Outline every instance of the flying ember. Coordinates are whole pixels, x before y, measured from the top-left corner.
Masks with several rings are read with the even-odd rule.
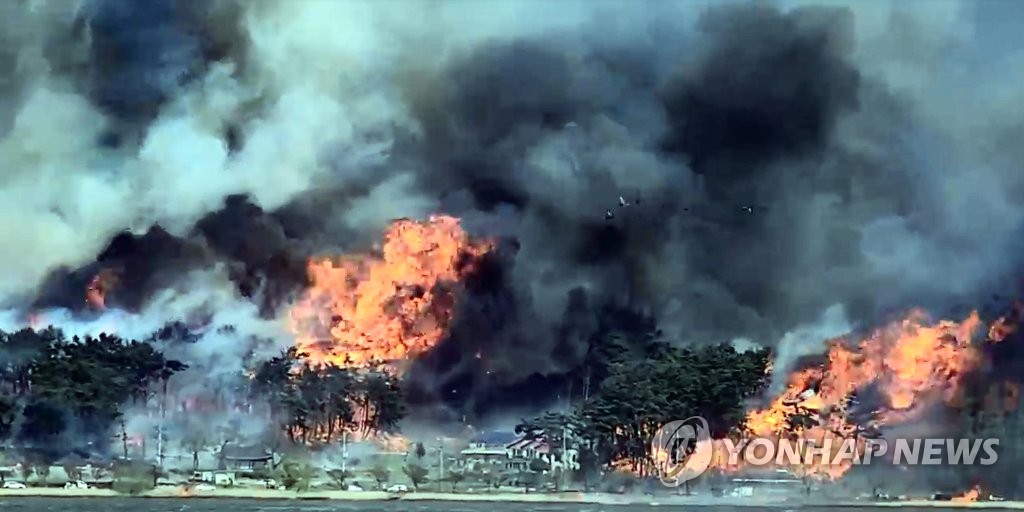
[[[431,348],[442,339],[452,319],[459,282],[492,247],[491,242],[471,240],[461,227],[458,219],[446,216],[433,216],[425,221],[403,219],[396,221],[387,229],[380,254],[363,254],[313,260],[307,265],[312,285],[290,311],[289,324],[299,348],[309,354],[310,361],[345,366],[366,366],[378,363],[391,363],[413,357]]]

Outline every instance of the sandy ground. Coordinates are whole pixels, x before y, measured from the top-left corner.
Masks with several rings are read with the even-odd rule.
[[[564,503],[578,503],[612,505],[646,504],[660,505],[784,507],[800,504],[818,507],[838,508],[883,507],[903,508],[910,507],[993,509],[1024,510],[1024,502],[989,502],[911,501],[889,502],[860,501],[817,503],[813,501],[799,503],[789,500],[753,500],[749,498],[716,498],[696,496],[663,496],[657,497],[637,495],[632,496],[595,493],[491,493],[485,494],[426,492],[416,492],[399,495],[376,491],[319,491],[299,492],[269,489],[221,488],[214,490],[188,492],[182,487],[161,487],[145,493],[140,497],[159,498],[191,498],[286,499],[354,501],[379,501],[392,500],[415,501]],[[111,490],[97,489],[30,488],[26,489],[0,489],[0,497],[60,497],[75,498],[124,496]]]

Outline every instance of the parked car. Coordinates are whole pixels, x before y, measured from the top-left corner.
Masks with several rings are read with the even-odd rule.
[[[397,493],[403,493],[409,491],[408,486],[401,484],[395,484],[386,488],[386,492]]]
[[[5,481],[3,485],[3,489],[25,489],[28,487],[23,483],[15,481]]]
[[[359,492],[363,491],[363,488],[358,485],[354,484],[348,484],[346,490],[352,492]]]
[[[78,480],[73,482],[66,482],[64,486],[65,489],[89,489],[89,486],[84,481]]]
[[[216,486],[206,483],[201,483],[196,485],[192,489],[195,491],[212,491],[216,490]]]

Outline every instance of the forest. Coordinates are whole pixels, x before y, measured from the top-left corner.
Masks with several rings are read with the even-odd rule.
[[[6,358],[0,369],[0,438],[6,446],[54,460],[69,452],[100,453],[111,446],[109,455],[119,456],[122,448],[114,442],[124,434],[124,413],[129,407],[160,403],[173,376],[189,368],[185,362],[166,358],[153,344],[104,334],[96,337],[68,337],[57,328],[0,333],[0,349]],[[649,433],[668,420],[698,414],[708,417],[717,433],[730,429],[742,416],[744,400],[760,392],[766,382],[767,351],[738,352],[726,345],[697,348],[675,348],[650,331],[640,333],[608,333],[596,339],[574,375],[585,395],[575,396],[575,413],[564,421],[595,442],[595,465],[608,465],[614,460],[630,460],[639,468],[646,455]],[[328,444],[340,442],[342,431],[364,435],[397,432],[407,411],[402,380],[389,372],[310,364],[298,350],[292,348],[259,364],[245,381],[248,400],[264,405],[268,420],[292,444]],[[177,440],[194,445],[197,440]]]
[[[5,357],[0,370],[0,439],[6,445],[49,463],[70,452],[106,451],[115,433],[121,433],[125,442],[123,414],[126,406],[147,401],[154,393],[165,392],[170,377],[189,368],[185,363],[167,358],[150,344],[104,334],[97,337],[67,337],[56,328],[38,330],[26,329],[11,333],[0,333],[0,349]]]
[[[578,448],[580,468],[571,476],[586,483],[613,467],[644,477],[651,474],[650,443],[654,432],[664,423],[697,415],[706,418],[715,438],[743,430],[746,410],[763,397],[770,378],[770,350],[739,350],[728,344],[687,347],[676,346],[665,339],[654,323],[641,319],[621,329],[603,329],[590,340],[587,354],[571,374],[576,392],[567,407],[518,422],[517,433],[546,440],[556,456],[562,445]],[[125,414],[130,408],[163,403],[173,378],[190,367],[184,362],[167,358],[155,344],[108,335],[93,337],[68,337],[56,328],[0,333],[0,350],[5,355],[0,371],[0,443],[37,464],[54,463],[67,454],[128,458]],[[311,364],[304,354],[292,348],[258,364],[243,380],[243,399],[261,405],[252,409],[280,440],[297,448],[341,444],[343,432],[361,437],[400,432],[409,411],[402,379],[387,371]],[[998,412],[974,399],[948,421],[954,431],[973,437],[996,436],[1008,441],[1019,437],[1021,417],[1015,409]],[[945,482],[954,487],[973,477],[1012,494],[1019,480],[1016,471],[993,471],[983,468],[928,468],[917,473],[930,484]],[[180,428],[174,434],[182,438],[166,440],[194,451],[226,440],[208,438],[208,429],[184,434]],[[1019,443],[1004,442],[999,467],[1014,468],[1021,457]],[[876,472],[874,478],[886,482],[885,472]],[[795,426],[802,420],[798,415],[790,419]]]

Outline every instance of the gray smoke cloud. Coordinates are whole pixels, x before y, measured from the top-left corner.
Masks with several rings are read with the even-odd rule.
[[[802,356],[808,334],[862,326],[913,303],[943,314],[961,304],[978,304],[1015,274],[1022,209],[1016,200],[1024,181],[1016,169],[1020,115],[1013,80],[1024,68],[1004,36],[976,37],[1005,4],[945,2],[793,2],[737,4],[656,1],[326,2],[313,0],[178,2],[85,1],[13,2],[2,6],[0,72],[0,196],[5,247],[0,253],[0,298],[8,308],[81,306],[82,288],[98,268],[117,264],[122,276],[119,314],[165,324],[187,314],[166,312],[167,293],[189,304],[231,299],[232,322],[245,332],[273,323],[278,347],[290,343],[275,317],[303,283],[302,261],[311,254],[368,248],[391,219],[442,212],[460,216],[471,233],[503,240],[493,271],[473,285],[449,344],[460,352],[486,348],[492,359],[508,361],[497,383],[466,384],[482,394],[528,377],[570,371],[590,333],[605,303],[650,311],[669,338],[683,344],[744,339]],[[435,365],[446,382],[475,372],[473,359],[446,355]],[[210,335],[191,349],[198,359],[239,349],[231,336]],[[587,306],[569,315],[574,292]]]

